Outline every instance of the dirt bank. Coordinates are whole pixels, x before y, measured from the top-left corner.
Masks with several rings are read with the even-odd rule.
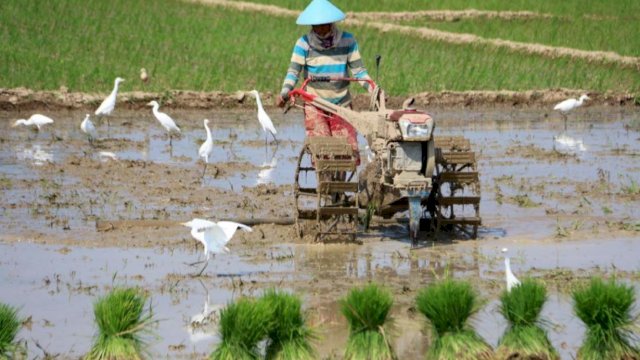
[[[600,93],[569,89],[548,89],[517,92],[509,91],[424,92],[410,95],[416,97],[416,106],[421,107],[436,105],[455,107],[493,106],[500,107],[526,106],[547,107],[570,97],[577,97],[586,92],[591,97],[590,105],[628,106],[638,106],[640,102],[637,95],[630,93]],[[225,93],[217,91],[211,92],[200,92],[184,90],[174,90],[162,93],[142,92],[124,92],[119,94],[119,107],[135,110],[144,108],[149,101],[160,99],[164,107],[190,109],[253,109],[255,105],[254,101],[246,101],[245,92]],[[64,87],[56,91],[38,91],[25,88],[4,89],[0,88],[0,110],[11,111],[24,111],[36,109],[58,110],[65,109],[92,110],[96,108],[107,94],[70,92]],[[369,96],[365,94],[355,95],[354,104],[359,109],[365,108],[369,102]],[[406,97],[389,97],[386,104],[390,108],[399,108]],[[265,107],[274,107],[275,94],[267,92],[262,94]]]

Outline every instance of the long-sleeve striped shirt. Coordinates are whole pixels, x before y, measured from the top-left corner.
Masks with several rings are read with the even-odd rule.
[[[289,93],[295,86],[300,77],[304,79],[317,76],[330,77],[349,77],[349,70],[354,78],[363,79],[370,79],[361,57],[357,42],[351,33],[343,32],[335,45],[326,49],[318,49],[311,46],[308,35],[302,36],[296,43],[294,47],[290,65],[284,80],[281,95],[286,99]],[[336,82],[313,82],[309,83],[306,90],[310,93],[317,95],[335,104],[343,104],[350,101],[349,81],[338,81]],[[369,89],[369,84],[365,82],[360,82],[364,88]]]

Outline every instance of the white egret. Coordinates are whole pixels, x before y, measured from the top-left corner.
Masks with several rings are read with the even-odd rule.
[[[213,143],[212,134],[210,129],[208,125],[210,121],[208,119],[204,119],[204,125],[206,132],[206,139],[204,143],[200,147],[198,152],[199,156],[203,158],[204,162],[204,167],[202,177],[204,177],[209,159],[213,149]]]
[[[509,258],[506,254],[508,251],[508,249],[503,247],[502,251],[505,255],[505,272],[507,288],[507,291],[510,292],[513,287],[520,285],[520,282],[511,271],[510,263],[510,259]]]
[[[563,153],[574,153],[583,152],[588,150],[581,139],[575,139],[565,134],[562,134],[558,136],[554,136],[554,143],[553,148],[557,151]]]
[[[160,123],[165,129],[168,133],[170,141],[170,146],[172,146],[172,135],[174,132],[181,133],[179,128],[171,117],[165,113],[158,111],[159,105],[157,101],[153,100],[146,105],[154,107],[152,110],[153,114]]]
[[[224,221],[214,222],[198,218],[196,218],[188,222],[181,224],[191,228],[191,233],[192,237],[204,245],[205,265],[196,276],[200,276],[207,266],[211,254],[224,253],[229,253],[230,251],[226,246],[233,236],[238,228],[248,232],[252,231],[251,227],[239,223],[228,221]],[[194,265],[198,263],[197,261]]]
[[[118,88],[120,83],[126,81],[123,78],[117,77],[114,82],[114,87],[112,91],[103,101],[96,111],[95,110],[95,115],[101,117],[105,116],[109,116],[113,111],[115,107]],[[109,127],[109,122],[107,117],[107,124]]]
[[[271,119],[264,109],[258,92],[257,90],[253,90],[248,93],[255,97],[257,103],[258,109],[258,119],[260,123],[265,134],[265,145],[267,142],[267,136],[268,138],[267,132],[271,133],[277,145],[278,142],[275,136],[277,132],[275,128]]]
[[[140,71],[140,78],[143,83],[147,83],[149,80],[149,76],[145,68],[141,68]]]
[[[569,112],[578,107],[582,106],[584,100],[591,100],[586,94],[580,96],[579,100],[572,98],[563,101],[559,103],[554,106],[554,110],[556,110],[560,112],[564,119],[565,125],[566,130],[566,126],[567,116]]]
[[[93,144],[94,139],[97,137],[97,131],[93,123],[90,119],[90,115],[86,113],[86,115],[80,126],[81,130],[87,135],[90,143]]]
[[[42,126],[53,123],[55,121],[50,118],[44,115],[38,114],[32,114],[28,120],[24,119],[19,119],[11,126],[14,127],[21,125],[28,126],[35,126],[39,132]]]

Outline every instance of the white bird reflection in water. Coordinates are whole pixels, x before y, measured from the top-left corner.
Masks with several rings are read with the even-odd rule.
[[[115,160],[113,161],[118,160],[118,158],[116,154],[112,152],[106,151],[100,151],[98,154],[101,160],[107,160],[105,159]]]
[[[258,184],[266,184],[272,181],[273,177],[273,171],[277,168],[278,160],[276,155],[277,151],[277,147],[276,147],[271,157],[270,161],[267,161],[267,151],[265,148],[265,160],[261,166],[261,170],[259,171],[258,176],[256,183]]]
[[[221,309],[225,308],[223,304],[211,304],[208,290],[200,280],[201,284],[205,290],[206,296],[202,310],[198,313],[192,316],[191,317],[187,329],[191,343],[197,343],[202,341],[211,339],[215,337],[215,329],[214,325],[219,321]]]
[[[36,165],[42,165],[48,162],[53,162],[53,156],[52,152],[44,150],[40,144],[33,144],[31,147],[22,149],[22,150],[17,152],[18,159],[23,160],[27,160],[32,161]]]
[[[558,136],[554,136],[554,140],[553,149],[558,152],[570,154],[578,154],[587,151],[587,147],[586,147],[581,139],[576,139],[565,134],[562,134]]]

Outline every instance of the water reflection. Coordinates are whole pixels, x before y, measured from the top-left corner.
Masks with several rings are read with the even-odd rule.
[[[587,148],[584,144],[582,139],[573,138],[564,133],[560,135],[553,138],[554,142],[553,149],[561,153],[568,154],[579,154],[587,150]]]
[[[40,166],[48,162],[53,162],[54,158],[52,151],[47,151],[42,145],[38,144],[28,144],[23,148],[17,147],[16,152],[16,156],[19,160],[23,160],[32,161],[33,164]]]
[[[224,307],[224,304],[212,304],[210,298],[209,290],[199,278],[198,281],[204,290],[205,294],[204,304],[201,310],[197,313],[191,316],[190,321],[186,328],[191,342],[195,344],[206,340],[210,340],[216,337],[215,332],[215,326],[219,320],[220,312]]]
[[[268,155],[269,151],[267,147],[265,147],[265,159],[261,166],[261,170],[259,171],[257,180],[256,184],[264,184],[272,182],[273,174],[277,166],[278,162],[277,154],[278,146],[274,147],[270,160],[267,160]]]

